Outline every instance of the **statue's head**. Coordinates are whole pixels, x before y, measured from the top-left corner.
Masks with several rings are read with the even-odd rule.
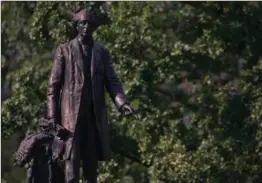
[[[91,37],[94,31],[98,28],[99,24],[99,22],[97,16],[92,12],[85,9],[84,9],[75,14],[75,15],[73,19],[73,27],[77,33],[79,35],[82,37]]]

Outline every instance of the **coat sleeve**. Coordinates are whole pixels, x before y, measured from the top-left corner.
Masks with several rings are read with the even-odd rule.
[[[105,63],[105,86],[111,98],[115,104],[118,110],[125,104],[129,104],[129,102],[125,94],[124,93],[122,85],[118,78],[117,78],[112,61],[111,60],[110,55],[108,50],[105,50],[105,58],[106,56]]]
[[[60,114],[59,108],[60,94],[64,78],[64,57],[62,51],[61,46],[59,46],[56,51],[54,57],[54,64],[52,68],[51,74],[49,79],[47,97],[47,110],[48,114],[47,115],[48,119],[52,119],[53,121],[57,123],[60,118],[59,116]]]

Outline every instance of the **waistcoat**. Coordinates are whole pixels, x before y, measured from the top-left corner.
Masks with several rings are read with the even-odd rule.
[[[84,83],[82,95],[82,106],[80,107],[84,107],[84,108],[89,106],[92,105],[93,99],[92,83],[91,76],[91,68],[92,50],[92,44],[85,48],[79,42],[81,50],[83,56],[84,76]]]

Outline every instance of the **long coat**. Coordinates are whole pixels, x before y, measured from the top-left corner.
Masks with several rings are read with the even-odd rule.
[[[54,63],[49,81],[48,90],[48,117],[59,123],[72,133],[72,138],[68,139],[66,145],[65,158],[69,160],[71,153],[72,145],[74,145],[74,139],[75,131],[79,116],[80,105],[82,98],[82,94],[85,77],[84,76],[84,66],[82,53],[81,53],[79,44],[76,38],[68,42],[59,46],[56,51],[54,58]],[[94,41],[92,50],[91,69],[91,78],[93,90],[94,111],[95,113],[96,123],[100,140],[101,155],[98,159],[103,161],[110,160],[111,156],[109,133],[109,129],[105,101],[105,87],[118,109],[124,104],[128,103],[127,97],[125,96],[122,85],[116,75],[110,57],[108,50],[101,46],[98,42]]]

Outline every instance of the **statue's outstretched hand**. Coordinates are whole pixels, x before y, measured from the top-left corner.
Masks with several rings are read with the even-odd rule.
[[[135,116],[136,118],[136,114],[134,109],[128,104],[125,104],[121,107],[120,112],[125,116]]]

